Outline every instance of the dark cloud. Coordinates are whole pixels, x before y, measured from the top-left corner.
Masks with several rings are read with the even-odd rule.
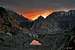
[[[75,3],[75,0],[0,0],[0,5],[6,6],[12,9],[16,8],[15,9],[19,7],[21,9],[33,9],[36,8],[34,9],[40,8],[44,8],[51,7],[56,8],[69,7],[74,7]],[[69,6],[68,7],[68,5],[69,5]],[[14,8],[12,8],[12,7],[13,7]]]

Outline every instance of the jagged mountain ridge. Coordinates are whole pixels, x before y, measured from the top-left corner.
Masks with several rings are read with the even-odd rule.
[[[68,39],[68,35],[72,37],[72,33],[74,37],[75,29],[75,11],[73,10],[71,10],[67,12],[64,11],[60,12],[62,11],[56,12],[54,12],[45,19],[42,17],[40,17],[36,20],[32,22],[31,22],[26,19],[22,18],[23,17],[19,15],[15,13],[14,13],[11,11],[8,12],[8,11],[3,8],[2,8],[0,12],[1,17],[0,15],[0,21],[2,21],[0,25],[1,29],[0,27],[0,35],[1,35],[0,39],[2,42],[1,41],[0,44],[3,43],[1,44],[5,45],[3,44],[5,40],[7,42],[8,39],[9,42],[8,43],[4,43],[7,44],[5,46],[8,46],[10,44],[15,44],[15,45],[11,46],[13,47],[15,46],[19,47],[17,46],[26,47],[24,45],[26,44],[26,40],[28,40],[27,44],[29,43],[30,40],[31,42],[32,36],[30,37],[26,34],[24,33],[28,32],[28,35],[30,33],[34,34],[38,34],[36,35],[40,34],[39,39],[42,39],[40,41],[42,41],[43,45],[48,46],[54,50],[58,50],[56,49],[60,50],[57,48],[63,48],[62,43],[63,45],[65,41],[66,42],[67,37]],[[17,37],[12,41],[16,41],[14,42],[18,43],[16,44],[14,43],[12,42],[13,43],[9,43],[10,41],[10,36],[7,37],[6,33],[9,32],[7,33],[11,32],[16,33],[15,37]],[[5,32],[3,33],[6,35],[2,36],[2,32]],[[43,37],[42,35],[44,34],[47,36]],[[29,28],[27,29],[31,28],[30,32],[29,30],[26,29]],[[20,32],[19,33],[20,30],[25,30]],[[3,12],[2,9],[5,10]],[[25,28],[25,29],[22,28],[26,27]],[[64,35],[65,33],[66,35],[67,36]],[[67,35],[66,33],[67,31]],[[42,36],[42,38],[40,37]],[[56,43],[57,41],[57,45]],[[25,45],[27,46],[29,45]],[[11,18],[8,18],[9,17]],[[10,20],[7,20],[8,19]],[[2,38],[3,37],[3,40]],[[22,39],[23,38],[25,39]],[[18,45],[17,44],[18,44],[20,44]]]
[[[29,21],[27,18],[25,18],[22,15],[17,14],[17,13],[9,10],[6,10],[5,8],[0,7],[0,14],[2,14],[1,16],[3,16],[3,18],[0,18],[2,20],[3,19],[4,23],[10,23],[11,26],[9,26],[10,27],[10,30],[13,27],[13,28],[17,28],[20,29],[20,28],[24,28],[29,30],[29,29],[32,29],[32,27],[36,27],[35,25],[38,25],[34,23],[40,23],[40,21],[42,21],[42,19],[41,18],[45,19],[43,17],[40,16],[39,18],[36,20],[35,21]],[[6,21],[5,21],[6,18]],[[6,21],[8,21],[6,22]],[[37,21],[37,22],[36,22]],[[22,29],[21,29],[22,30]]]
[[[73,28],[75,27],[75,10],[70,10],[67,12],[63,12],[65,11],[61,12],[63,11],[56,12],[52,15],[49,15],[47,18],[48,21],[50,21],[50,17],[52,17],[51,20],[53,20],[57,22],[58,24],[58,28],[59,26],[62,30],[69,31]],[[52,19],[53,18],[55,19]]]
[[[35,21],[32,22],[25,18],[23,18],[23,16],[19,15],[16,13],[11,11],[8,11],[8,17],[10,15],[13,16],[13,18],[16,18],[16,22],[22,24],[23,26],[26,26],[26,27],[32,27],[33,23],[36,23],[36,20],[38,21],[40,18],[35,20]],[[47,17],[45,20],[50,20],[48,18],[51,18],[51,15],[53,17],[53,16],[58,16],[56,18],[59,17],[60,19],[61,17],[63,18],[63,15],[65,16],[65,15],[69,15],[70,16],[70,15],[72,13],[73,14],[74,10],[70,10],[71,11],[65,12],[65,11],[54,12],[48,16]],[[7,11],[7,10],[4,10],[4,11]],[[9,19],[10,21],[9,22],[10,22],[11,20]],[[69,12],[71,12],[70,14]],[[15,16],[15,15],[17,15]],[[74,18],[73,19],[74,20]],[[4,8],[3,8],[4,9]],[[2,10],[1,11],[2,11]],[[6,12],[5,13],[6,13]],[[1,14],[1,13],[0,13]],[[50,16],[50,17],[49,17]],[[16,18],[17,17],[17,18]],[[69,17],[70,18],[70,17]],[[57,20],[57,19],[56,19]],[[64,20],[64,19],[63,20]],[[25,24],[24,24],[25,23]]]
[[[58,12],[54,12],[47,17],[41,26],[40,28],[40,31],[38,32],[47,34],[52,35],[52,36],[49,36],[49,37],[46,36],[46,37],[43,38],[42,39],[44,39],[45,41],[47,41],[47,42],[50,41],[51,42],[51,44],[48,44],[50,45],[53,44],[53,48],[58,48],[53,50],[57,50],[58,49],[58,50],[61,50],[59,48],[65,48],[66,49],[66,47],[64,47],[65,45],[64,43],[68,43],[68,45],[67,45],[68,48],[68,45],[69,45],[69,41],[71,40],[72,37],[75,37],[75,10],[69,10],[68,12],[65,12],[65,11],[58,11]],[[52,41],[52,42],[50,40],[45,40],[45,39],[51,39],[52,38],[52,40],[53,40],[53,35],[55,37],[56,36],[56,38],[54,38],[54,41]],[[48,45],[46,42],[44,42],[45,44]],[[56,44],[56,47],[54,47],[55,45]],[[73,49],[74,49],[74,46],[73,46]],[[56,42],[58,43],[56,44]],[[75,44],[72,44],[75,45]],[[64,46],[61,45],[64,45]],[[51,37],[49,38],[49,37]],[[64,40],[63,40],[64,39]],[[67,42],[66,41],[67,41]],[[54,44],[55,43],[55,44]]]
[[[13,12],[13,11],[7,10],[4,8],[3,7],[0,7],[0,20],[1,22],[0,22],[1,23],[0,26],[1,27],[0,29],[2,33],[2,31],[4,32],[6,32],[6,31],[11,32],[12,30],[15,30],[14,32],[16,31],[16,29],[19,29],[19,30],[23,28],[25,29],[28,29],[32,27],[33,24],[34,23],[25,18],[22,15],[17,14],[16,12]],[[5,30],[3,31],[3,29]],[[7,28],[6,27],[7,27]],[[4,28],[5,28],[5,29]]]

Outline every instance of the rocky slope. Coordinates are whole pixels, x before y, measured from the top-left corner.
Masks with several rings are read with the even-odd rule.
[[[7,10],[4,8],[0,7],[0,49],[5,50],[14,50],[12,49],[17,50],[26,50],[24,49],[29,50],[41,50],[39,49],[43,50],[47,50],[45,49],[50,50],[50,49],[55,50],[61,50],[61,48],[65,48],[62,50],[65,50],[67,46],[68,48],[69,46],[73,48],[69,48],[74,50],[74,46],[72,45],[75,45],[75,43],[73,42],[75,39],[74,40],[75,34],[74,35],[75,31],[75,10],[71,10],[67,12],[63,11],[54,12],[45,19],[44,18],[40,16],[37,20],[33,21],[30,21],[22,16],[23,15],[18,15],[18,14],[12,11],[8,10]],[[42,45],[40,46],[31,46],[30,44],[33,39],[36,39],[38,42],[39,40]]]
[[[66,42],[67,44],[70,42],[68,41],[72,39],[69,38],[74,38],[75,36],[75,10],[69,10],[68,12],[62,11],[54,12],[45,19],[43,23],[40,27],[39,30],[40,28],[39,33],[44,34],[45,34],[45,37],[41,38],[44,40],[42,40],[44,44],[45,45],[49,46],[54,50],[61,50],[61,48],[63,48]],[[70,45],[71,49],[72,49],[72,48]],[[75,46],[75,43],[73,43],[74,44]],[[67,47],[68,48],[70,46]],[[66,47],[64,48],[66,49]],[[49,42],[50,42],[50,43],[49,44]],[[74,49],[74,48],[73,47],[73,49]]]

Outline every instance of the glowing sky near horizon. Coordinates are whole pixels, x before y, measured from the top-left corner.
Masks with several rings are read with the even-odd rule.
[[[40,16],[44,17],[45,18],[53,12],[53,9],[48,9],[42,10],[44,9],[40,10],[42,9],[37,9],[35,10],[31,10],[26,12],[22,12],[22,15],[26,18],[33,21],[34,20],[35,20]]]
[[[75,8],[75,0],[0,0],[0,6],[2,6],[6,8],[19,13],[20,14],[21,14],[30,20],[34,20],[34,19],[38,18],[39,15],[43,15],[41,16],[46,17],[49,13],[50,11],[50,14],[53,10],[54,9],[58,9],[58,10],[62,8],[64,9],[65,8],[69,9],[70,8]],[[47,9],[50,8],[49,10]],[[53,8],[53,9],[52,10],[52,8]],[[40,11],[40,9],[41,9],[41,10]]]

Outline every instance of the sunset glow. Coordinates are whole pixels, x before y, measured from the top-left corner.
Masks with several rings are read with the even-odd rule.
[[[46,10],[44,14],[43,12],[41,15],[42,16],[45,18],[53,12],[53,10]]]
[[[39,16],[43,16],[45,18],[54,11],[51,9],[41,10],[43,9],[39,9],[37,10],[30,10],[26,12],[23,12],[22,15],[26,18],[32,21],[36,20]]]

